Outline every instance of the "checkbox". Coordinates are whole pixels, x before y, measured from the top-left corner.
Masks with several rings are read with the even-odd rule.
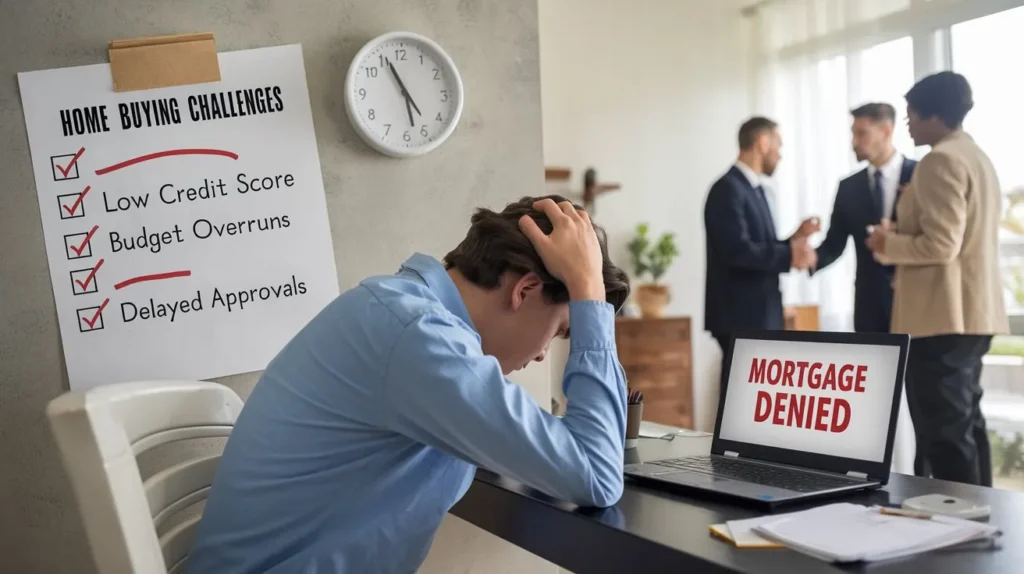
[[[104,323],[102,314],[109,301],[108,297],[101,305],[97,306],[83,308],[76,310],[80,332],[88,332],[104,330]]]
[[[98,226],[94,226],[90,232],[69,234],[65,235],[64,239],[66,255],[68,260],[92,257],[91,240],[98,229]]]
[[[51,156],[51,165],[54,181],[62,181],[78,179],[79,177],[78,161],[85,150],[83,146],[76,153]]]
[[[102,258],[95,266],[72,271],[70,273],[73,295],[82,295],[98,292],[98,281],[97,274],[104,261]]]
[[[80,218],[85,216],[85,209],[84,204],[80,201],[82,197],[82,193],[71,193],[57,196],[58,206],[61,220]]]

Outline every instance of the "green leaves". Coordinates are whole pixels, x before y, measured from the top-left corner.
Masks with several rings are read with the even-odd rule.
[[[663,233],[653,245],[648,235],[649,227],[647,223],[639,223],[636,228],[636,233],[633,239],[627,245],[631,255],[635,273],[638,279],[649,273],[656,284],[665,273],[679,252],[674,242],[674,233]]]

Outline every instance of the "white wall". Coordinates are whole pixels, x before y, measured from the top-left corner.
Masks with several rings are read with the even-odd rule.
[[[593,165],[601,180],[621,182],[623,189],[598,199],[595,219],[608,230],[615,260],[623,266],[629,262],[625,246],[638,222],[650,222],[652,233],[675,232],[681,255],[665,277],[674,294],[668,313],[693,317],[694,333],[695,424],[701,429],[713,426],[720,355],[717,345],[703,330],[704,267],[703,200],[709,187],[729,166],[736,154],[735,132],[750,111],[749,23],[740,14],[740,3],[732,0],[539,0],[541,83],[545,165],[573,167],[575,189],[582,186],[582,171]],[[565,349],[562,345],[551,354],[553,381],[561,381]]]

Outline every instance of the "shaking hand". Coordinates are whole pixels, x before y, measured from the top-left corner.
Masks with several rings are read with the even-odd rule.
[[[806,237],[795,237],[790,240],[791,254],[791,268],[799,270],[806,270],[815,268],[817,264],[817,256],[816,251],[807,241]]]
[[[792,238],[806,238],[820,230],[820,219],[817,217],[811,217],[802,221],[797,231],[793,234]]]

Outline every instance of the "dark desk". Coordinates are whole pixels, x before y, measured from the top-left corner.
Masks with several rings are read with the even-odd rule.
[[[481,470],[464,498],[452,509],[452,513],[530,552],[578,574],[595,572],[776,573],[826,573],[869,571],[873,573],[914,572],[918,574],[979,574],[1024,572],[1024,494],[893,474],[886,489],[840,499],[861,504],[897,504],[911,496],[939,492],[985,502],[992,506],[992,522],[1004,530],[1000,549],[987,551],[940,551],[902,560],[866,565],[836,566],[787,550],[739,550],[709,534],[708,525],[760,515],[756,509],[648,488],[627,481],[625,492],[617,506],[607,509],[583,509],[550,498],[520,484]],[[656,439],[642,439],[634,454],[643,460],[708,453],[711,438],[676,438],[672,442]],[[785,507],[779,513],[802,508]]]

